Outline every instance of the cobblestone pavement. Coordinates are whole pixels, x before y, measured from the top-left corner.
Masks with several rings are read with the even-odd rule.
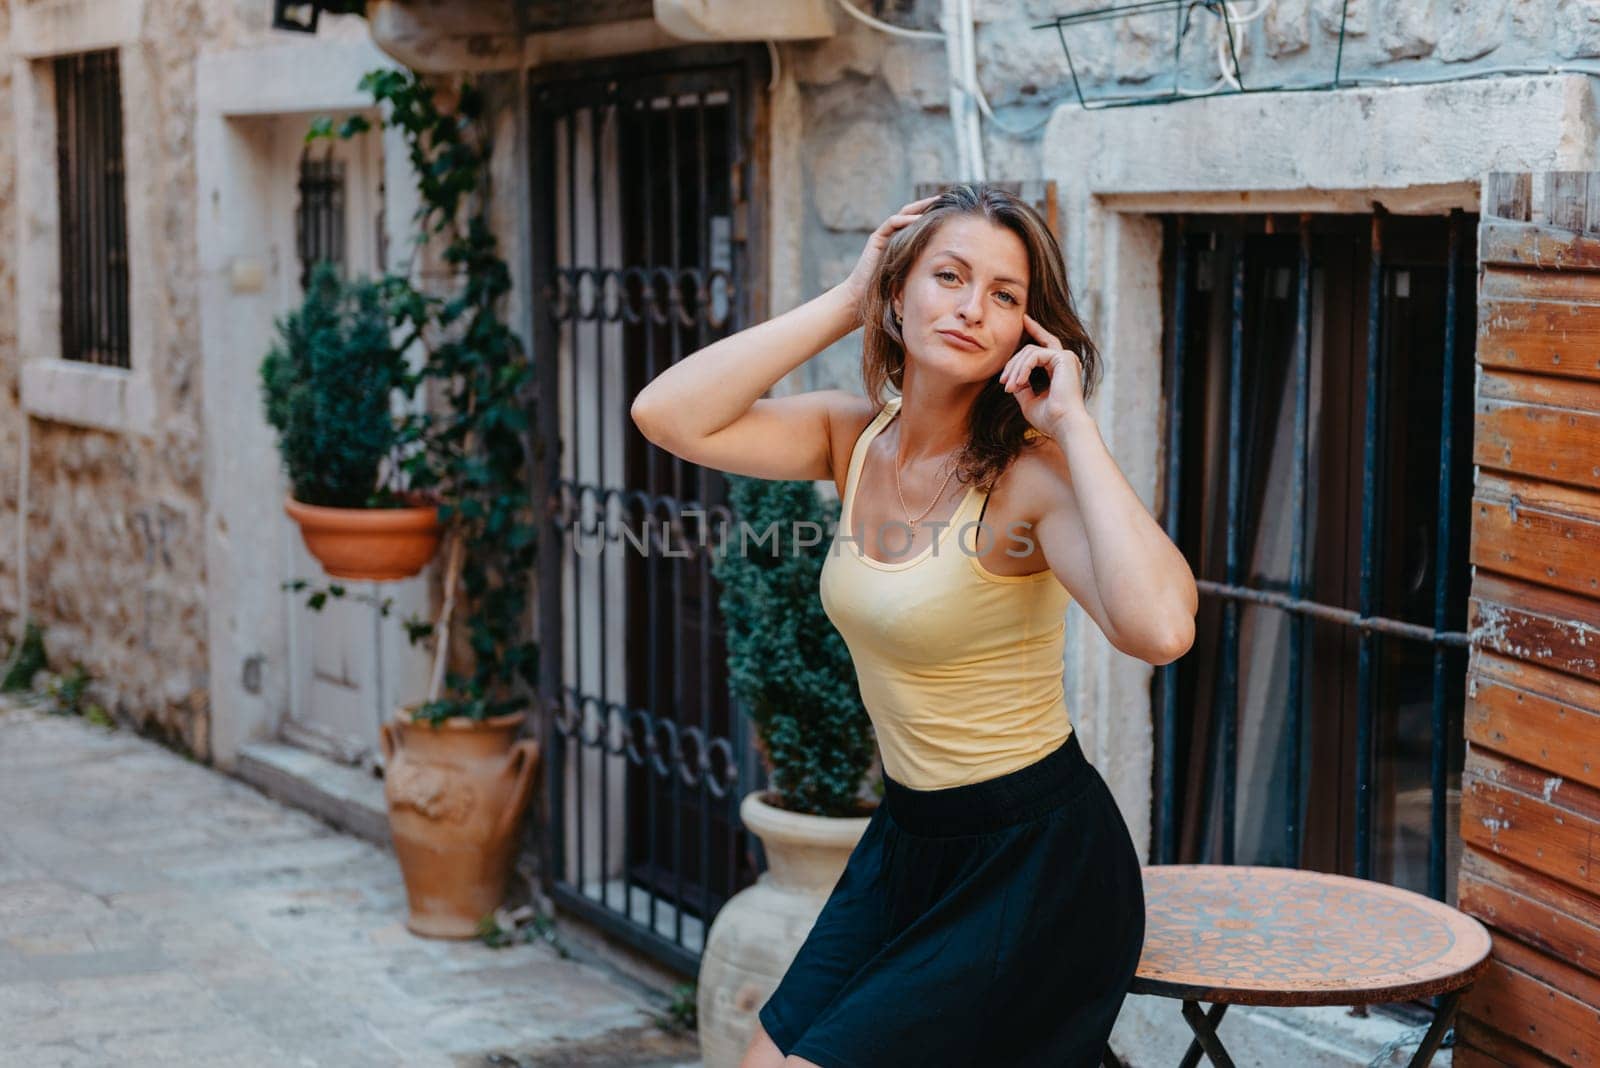
[[[477,942],[446,942],[415,937],[403,928],[404,890],[393,855],[271,800],[233,779],[125,731],[108,732],[78,719],[0,704],[0,1064],[3,1068],[338,1066],[498,1066],[608,1065],[659,1068],[696,1063],[693,1037],[664,1033],[653,1021],[666,1004],[662,995],[591,962],[565,959],[543,942],[496,950]]]

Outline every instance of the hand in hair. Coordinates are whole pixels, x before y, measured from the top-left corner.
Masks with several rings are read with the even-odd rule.
[[[872,280],[883,252],[893,234],[916,220],[931,203],[938,198],[934,195],[906,204],[882,223],[869,237],[861,256],[842,286],[847,291],[858,306],[863,299]]]

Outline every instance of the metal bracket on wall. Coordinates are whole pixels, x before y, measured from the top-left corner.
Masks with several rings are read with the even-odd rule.
[[[1055,29],[1065,55],[1075,94],[1081,107],[1087,110],[1160,103],[1218,95],[1257,92],[1334,89],[1342,84],[1342,56],[1345,39],[1349,0],[1341,1],[1337,49],[1331,81],[1297,85],[1245,86],[1239,62],[1235,26],[1254,18],[1259,10],[1240,19],[1229,0],[1136,0],[1067,14],[1033,26],[1035,30]],[[1143,18],[1166,14],[1173,18],[1171,86],[1165,92],[1086,99],[1067,30],[1093,23]],[[1205,89],[1191,89],[1181,86],[1183,43],[1192,26],[1196,7],[1218,19],[1223,30],[1228,64],[1219,63],[1220,77]]]

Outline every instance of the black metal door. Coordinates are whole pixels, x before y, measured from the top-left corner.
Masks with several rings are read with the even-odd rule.
[[[687,51],[559,73],[531,87],[536,343],[542,364],[540,416],[553,512],[541,554],[540,626],[550,808],[546,878],[554,899],[685,973],[696,973],[705,934],[722,902],[756,878],[736,809],[759,769],[728,690],[722,625],[705,533],[729,517],[722,474],[684,462],[645,441],[627,415],[634,395],[666,366],[749,322],[756,299],[747,204],[754,179],[754,69],[741,55]]]

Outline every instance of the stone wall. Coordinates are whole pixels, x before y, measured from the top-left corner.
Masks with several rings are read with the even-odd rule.
[[[96,679],[99,700],[203,756],[208,751],[199,354],[195,261],[194,59],[202,50],[292,44],[293,36],[268,31],[269,5],[255,1],[145,0],[139,47],[150,63],[155,121],[130,133],[152,144],[158,173],[127,195],[155,205],[159,300],[141,312],[154,318],[153,382],[157,399],[156,433],[151,437],[86,430],[20,416],[16,315],[19,231],[12,108],[0,107],[0,286],[0,503],[0,621],[12,627],[25,610],[45,624],[56,664],[80,660]],[[940,42],[896,38],[839,15],[837,35],[825,41],[778,46],[793,99],[773,128],[799,158],[793,279],[774,279],[773,292],[804,300],[844,277],[870,229],[906,199],[917,182],[955,176],[945,51]],[[1584,0],[1351,0],[1342,68],[1346,77],[1445,77],[1497,66],[1543,66],[1600,56],[1600,5]],[[974,0],[979,82],[1000,118],[983,122],[988,175],[1006,179],[1044,177],[1038,132],[1053,109],[1076,106],[1064,53],[1054,32],[1031,26],[1072,6],[1062,0]],[[1310,84],[1332,76],[1340,8],[1333,0],[1276,0],[1241,28],[1240,52],[1246,84]],[[1069,42],[1087,93],[1158,91],[1170,73],[1170,20],[1162,16],[1071,29]],[[1198,11],[1185,51],[1184,84],[1201,87],[1216,77],[1217,19]],[[805,368],[806,387],[857,386],[857,346],[848,339]],[[9,53],[10,28],[23,0],[0,0],[0,100],[8,100],[21,64]],[[879,4],[883,18],[913,29],[937,28],[937,0]],[[322,35],[364,34],[359,21],[325,19]],[[24,540],[17,521],[22,469],[26,468],[29,520]],[[28,604],[19,604],[19,548],[27,541]],[[1128,152],[1160,152],[1160,145],[1129,145]]]
[[[16,348],[16,264],[13,252],[17,245],[16,218],[16,173],[13,167],[0,163],[0,650],[7,648],[17,626],[17,514],[21,459],[20,392]],[[12,64],[0,61],[0,128],[0,162],[16,159],[16,144],[12,107]],[[9,1],[0,0],[0,45],[9,39],[11,16]]]
[[[114,433],[22,416],[18,384],[20,361],[16,328],[16,274],[30,267],[19,260],[16,160],[8,82],[29,69],[10,49],[17,1],[0,2],[0,147],[0,451],[7,459],[0,474],[0,616],[11,631],[23,613],[42,623],[53,668],[81,663],[94,678],[93,697],[125,720],[203,759],[209,756],[202,430],[196,246],[195,61],[201,50],[291,44],[294,36],[269,31],[270,5],[244,0],[221,4],[190,0],[145,0],[138,42],[123,45],[123,64],[141,62],[150,93],[124,137],[143,139],[154,164],[126,187],[128,214],[145,212],[151,220],[154,302],[134,306],[133,315],[149,317],[154,339],[148,368],[157,401],[154,434]],[[16,520],[24,460],[28,517],[25,539]],[[19,550],[26,540],[27,605],[19,604]],[[363,25],[338,19],[325,21],[324,32],[364,33]],[[273,471],[263,471],[262,492],[274,492]]]
[[[869,231],[906,200],[917,182],[955,177],[947,59],[942,41],[900,39],[841,15],[832,39],[780,46],[782,60],[797,82],[801,99],[796,130],[805,167],[802,274],[796,296],[807,299],[846,276]],[[1493,67],[1543,68],[1600,56],[1600,5],[1583,0],[1350,0],[1341,70],[1343,80],[1450,78]],[[981,123],[989,179],[1045,178],[1039,148],[1043,124],[1058,107],[1079,107],[1066,57],[1056,30],[1032,28],[1060,14],[1095,6],[1066,0],[974,0],[975,46],[979,84],[998,118]],[[1237,15],[1265,10],[1236,30],[1243,83],[1250,87],[1316,85],[1333,79],[1342,4],[1333,0],[1237,0]],[[1090,101],[1112,94],[1155,94],[1171,88],[1173,18],[1166,14],[1070,27],[1065,34],[1084,94]],[[1182,86],[1198,90],[1216,83],[1221,22],[1197,10],[1183,48]],[[805,388],[858,388],[857,344],[850,338],[807,366]],[[885,20],[909,29],[938,30],[939,0],[880,5]],[[1270,97],[1262,97],[1262,137],[1272,128]],[[1127,152],[1160,154],[1161,145],[1129,144]],[[1071,183],[1071,174],[1051,173],[1060,184]]]

